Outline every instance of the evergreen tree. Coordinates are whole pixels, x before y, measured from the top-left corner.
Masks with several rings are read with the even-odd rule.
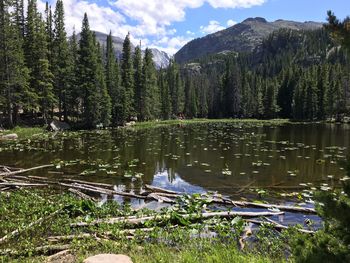
[[[133,60],[134,72],[134,92],[135,110],[137,114],[140,119],[143,119],[145,115],[144,111],[145,103],[145,95],[143,91],[143,74],[142,57],[141,48],[142,47],[138,46],[135,48],[135,52]]]
[[[165,76],[166,72],[165,72],[161,69],[159,72],[159,77],[158,81],[161,95],[161,116],[163,120],[165,120],[170,119],[171,115],[171,108],[172,110],[171,104],[171,100],[170,95],[168,82],[166,80]]]
[[[118,92],[120,87],[119,86],[119,66],[115,57],[111,32],[107,38],[106,59],[106,84],[109,96],[110,96],[111,100],[111,112],[112,124],[117,126],[118,122]]]
[[[67,107],[67,114],[71,119],[75,117],[75,121],[78,121],[79,115],[79,111],[81,107],[80,92],[78,79],[79,73],[78,69],[79,61],[79,56],[78,51],[79,45],[76,36],[75,30],[73,30],[73,34],[69,41],[68,46],[68,58],[67,73],[67,77],[68,83],[67,81],[66,99],[65,99]]]
[[[119,111],[119,120],[122,122],[127,121],[134,113],[134,92],[133,69],[132,56],[131,49],[130,34],[128,34],[125,39],[123,45],[123,50],[121,68],[121,92],[120,96],[121,102],[120,101],[121,107]]]
[[[158,89],[156,71],[153,60],[153,55],[151,50],[147,48],[145,53],[142,70],[142,74],[141,97],[141,105],[140,114],[141,120],[148,120],[155,119],[159,114],[159,93]]]
[[[238,66],[234,63],[235,62],[231,60],[227,62],[225,74],[223,78],[222,86],[223,92],[223,116],[230,118],[239,116],[241,108],[241,83],[240,74]]]
[[[94,37],[90,29],[88,18],[85,12],[82,26],[81,37],[79,43],[79,52],[78,75],[77,83],[78,83],[82,98],[83,125],[89,128],[93,128],[100,123],[101,117],[101,113],[99,104],[100,102],[99,96],[100,96],[96,79],[97,63],[97,55]]]
[[[17,115],[19,107],[28,107],[27,103],[33,96],[28,87],[28,70],[24,64],[24,56],[22,46],[22,35],[20,26],[17,19],[16,12],[14,20],[9,10],[12,7],[10,1],[0,0],[0,93],[0,105],[7,116],[8,127],[13,127],[17,121]]]
[[[53,39],[53,45],[51,53],[51,58],[53,62],[51,67],[54,74],[55,79],[54,86],[56,96],[58,100],[59,118],[61,119],[62,111],[64,116],[64,120],[68,122],[68,114],[67,97],[69,85],[68,73],[69,69],[69,60],[68,56],[69,54],[67,36],[65,29],[64,20],[64,8],[62,0],[58,0],[56,3],[56,6],[54,14],[54,26],[55,24]]]
[[[277,84],[274,82],[272,82],[266,81],[266,88],[264,98],[264,115],[265,117],[270,119],[272,118],[276,118],[278,113],[280,109],[278,105],[277,104],[277,94],[276,90]]]
[[[46,124],[48,124],[49,112],[49,110],[53,107],[55,100],[53,89],[53,75],[49,69],[49,61],[46,59],[40,59],[39,62],[39,67],[37,79],[39,101],[41,112],[43,116],[44,122]]]
[[[96,79],[97,91],[95,94],[95,99],[99,101],[97,101],[99,107],[100,117],[98,121],[105,127],[109,126],[111,122],[111,111],[112,107],[111,103],[111,99],[108,93],[108,91],[105,80],[105,74],[103,62],[102,57],[103,53],[101,49],[100,45],[95,43],[96,47],[97,58],[96,75]]]
[[[179,68],[175,61],[174,60],[170,60],[168,69],[167,74],[167,81],[168,83],[171,100],[172,112],[172,117],[177,116],[178,114],[183,112],[184,108],[184,90],[182,84],[182,80],[180,74]]]

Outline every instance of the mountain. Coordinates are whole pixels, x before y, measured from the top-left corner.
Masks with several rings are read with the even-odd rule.
[[[155,64],[156,68],[164,68],[168,66],[169,65],[170,57],[167,53],[154,48],[150,48],[153,54],[153,60]],[[121,58],[122,54],[123,45],[124,39],[120,38],[121,37],[112,36],[113,44],[116,55],[117,58]],[[101,45],[102,46],[106,46],[106,44],[107,34],[95,31],[95,35],[97,40]],[[80,34],[77,35],[78,41],[80,37]],[[136,48],[132,44],[132,49]],[[143,52],[144,54],[144,49]]]
[[[259,16],[255,18],[249,18],[240,23],[221,31],[193,40],[188,43],[175,54],[175,60],[179,63],[183,63],[211,54],[230,52],[252,52],[256,47],[262,43],[262,40],[272,33],[272,32],[283,28],[297,30],[314,30],[322,27],[322,23],[312,22],[299,22],[283,20],[277,20],[273,22],[269,22]]]

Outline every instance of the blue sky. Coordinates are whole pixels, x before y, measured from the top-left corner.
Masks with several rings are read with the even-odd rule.
[[[281,19],[300,21],[312,21],[325,22],[327,10],[333,10],[338,17],[343,18],[350,14],[350,0],[64,0],[66,12],[66,21],[67,31],[71,34],[73,26],[79,31],[83,14],[87,11],[90,21],[90,25],[92,29],[104,32],[111,30],[114,35],[124,37],[126,33],[130,32],[135,43],[141,40],[146,45],[159,48],[169,53],[173,54],[187,42],[194,38],[200,37],[228,27],[249,17],[263,17],[270,21]],[[39,0],[39,8],[43,8],[43,0]],[[51,4],[55,6],[55,0],[51,0]]]

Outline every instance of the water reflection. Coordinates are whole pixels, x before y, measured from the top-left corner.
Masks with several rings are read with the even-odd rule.
[[[42,138],[16,146],[3,145],[0,154],[0,164],[19,167],[30,167],[58,160],[70,161],[75,160],[77,164],[63,168],[64,175],[39,172],[35,175],[73,177],[101,182],[112,183],[122,189],[132,189],[137,193],[142,191],[144,184],[151,184],[175,190],[192,193],[210,190],[232,195],[244,186],[257,187],[290,187],[297,186],[301,183],[335,183],[337,179],[346,175],[336,162],[344,159],[349,152],[350,138],[350,126],[331,124],[288,124],[280,126],[268,126],[245,124],[212,124],[191,125],[182,127],[167,127],[137,131],[121,129],[113,131],[71,133],[50,138]]]

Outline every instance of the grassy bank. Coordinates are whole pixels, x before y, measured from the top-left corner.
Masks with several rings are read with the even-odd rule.
[[[20,190],[9,192],[0,192],[0,238],[9,235],[5,240],[0,241],[0,262],[44,262],[48,255],[56,253],[55,248],[69,245],[70,255],[75,260],[72,262],[82,262],[85,257],[101,253],[123,253],[131,256],[135,263],[156,262],[186,262],[190,263],[215,262],[281,262],[285,261],[283,245],[280,250],[275,249],[269,250],[261,247],[251,248],[240,250],[239,239],[243,230],[243,221],[239,218],[232,220],[214,218],[204,223],[193,224],[183,221],[176,210],[162,212],[163,215],[171,215],[171,217],[160,222],[148,222],[139,229],[125,222],[121,222],[113,224],[103,224],[84,227],[72,227],[72,224],[80,221],[89,222],[98,219],[126,216],[134,216],[139,217],[151,214],[155,211],[141,210],[136,211],[127,206],[121,206],[114,202],[108,202],[102,205],[89,201],[81,201],[71,194],[63,193],[56,193],[49,190]],[[211,225],[217,235],[213,237],[206,236],[207,231],[204,226]],[[281,260],[272,259],[278,255]],[[145,228],[153,228],[145,233]],[[20,231],[16,235],[12,232],[16,230]],[[42,222],[31,225],[38,220]],[[200,211],[202,206],[197,206]]]
[[[17,134],[19,139],[27,139],[35,135],[37,135],[45,132],[45,129],[41,127],[16,127],[10,130],[6,130],[2,132],[0,132],[0,135],[15,134],[13,133]]]
[[[190,119],[186,120],[176,120],[156,121],[152,121],[140,122],[136,123],[133,127],[142,129],[143,128],[147,128],[158,127],[176,125],[188,125],[195,124],[216,123],[243,123],[264,124],[269,125],[275,124],[275,125],[288,123],[291,122],[287,119],[276,119],[268,120],[248,119]]]

